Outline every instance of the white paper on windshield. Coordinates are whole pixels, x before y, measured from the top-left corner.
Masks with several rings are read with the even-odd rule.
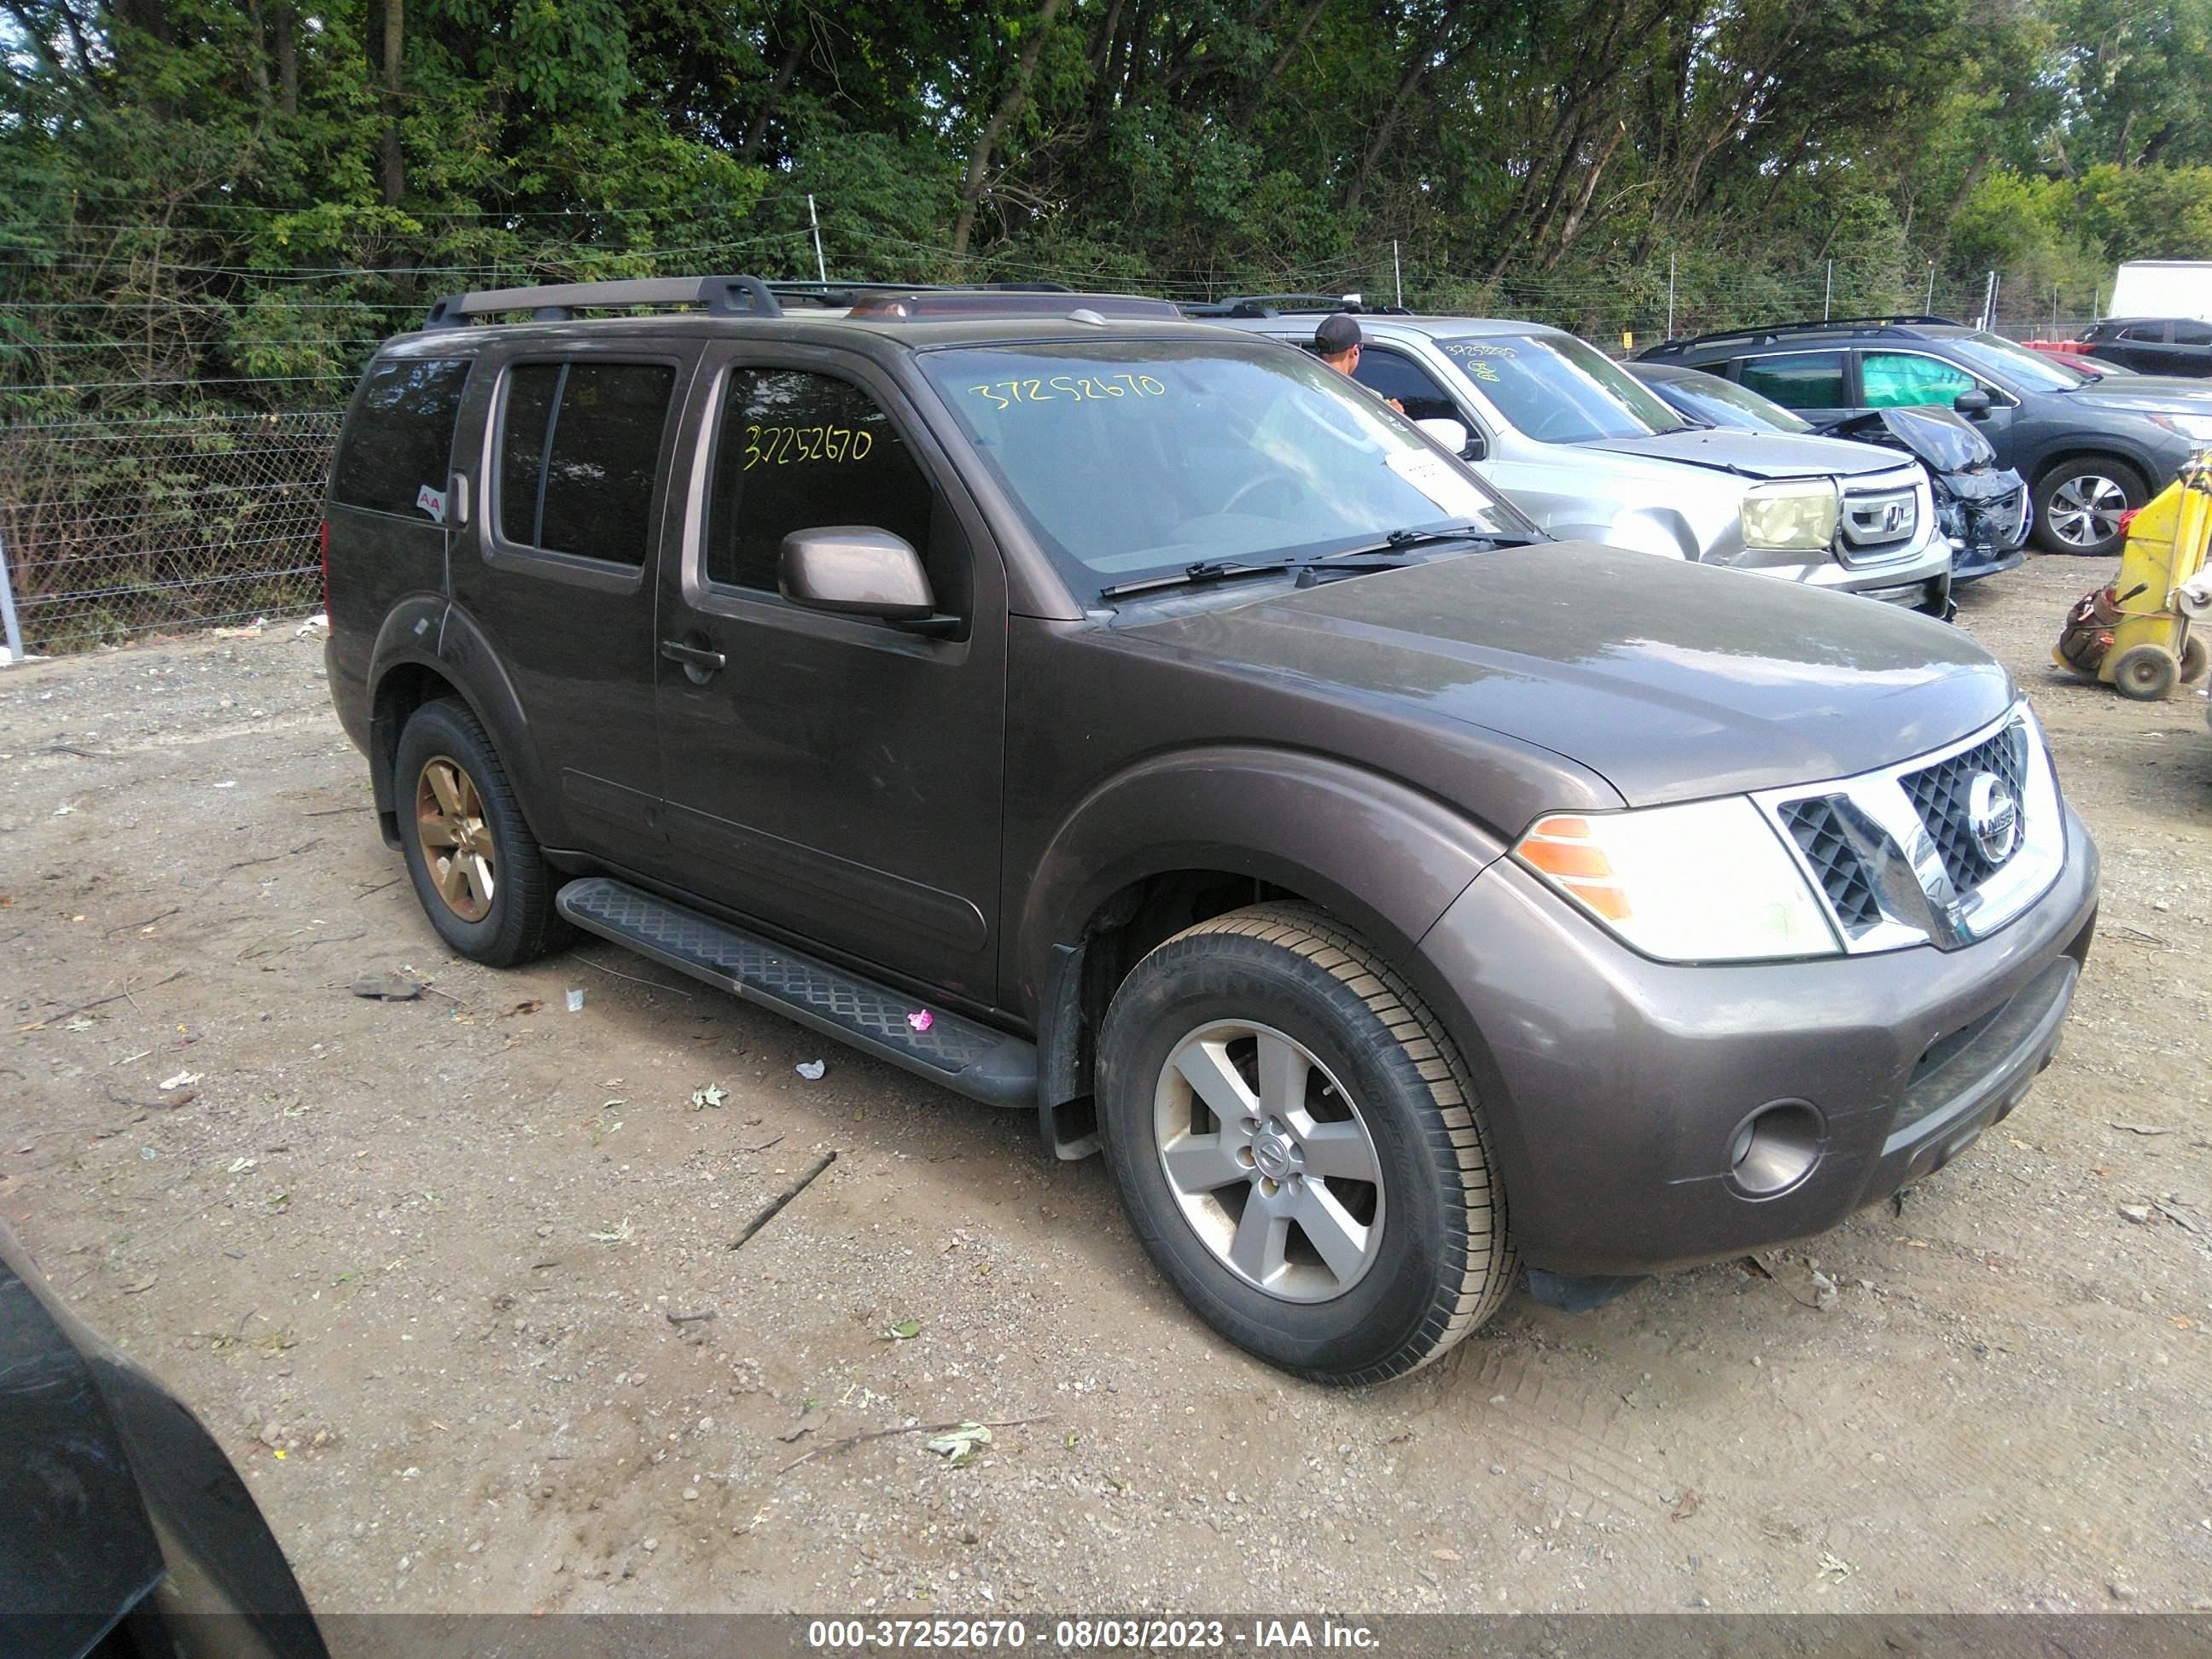
[[[1420,450],[1407,450],[1392,453],[1385,458],[1388,467],[1434,502],[1448,517],[1480,517],[1487,513],[1490,501],[1468,477],[1444,457]]]

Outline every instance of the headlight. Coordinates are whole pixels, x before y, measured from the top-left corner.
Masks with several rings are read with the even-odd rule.
[[[1746,493],[1740,509],[1745,546],[1763,550],[1826,550],[1832,543],[1839,512],[1839,499],[1832,483],[1794,483],[1757,486]]]
[[[1538,820],[1514,848],[1514,856],[1635,949],[1654,957],[1677,962],[1749,961],[1838,954],[1843,948],[1819,902],[1775,830],[1748,799],[1736,798],[1607,813],[1554,814]]]
[[[2196,441],[2212,440],[2212,416],[2179,413],[2156,413],[2148,416],[2154,422]]]

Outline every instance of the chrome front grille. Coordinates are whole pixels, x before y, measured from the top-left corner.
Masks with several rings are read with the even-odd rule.
[[[1909,475],[1889,473],[1880,479],[1845,489],[1840,500],[1837,552],[1846,565],[1875,562],[1902,554],[1923,538],[1923,515],[1933,516],[1933,499],[1923,482]]]
[[[1904,775],[1899,780],[1934,842],[1954,889],[1962,892],[1980,886],[2017,852],[2021,839],[2017,836],[2000,858],[1992,859],[1980,847],[1968,819],[1972,781],[1984,773],[1998,779],[2014,803],[2023,800],[2027,765],[2025,728],[2015,723],[1978,745],[1934,764]]]
[[[2046,891],[2063,867],[2066,850],[2063,815],[2046,745],[2024,702],[1988,727],[1943,749],[1889,769],[1820,784],[1756,795],[1821,896],[1848,951],[1867,953],[1926,943],[1952,951],[1986,936],[2013,919]],[[2008,799],[2014,827],[2008,837],[2002,832]]]

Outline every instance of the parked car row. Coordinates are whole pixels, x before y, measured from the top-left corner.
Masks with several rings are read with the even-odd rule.
[[[1863,445],[1711,426],[1674,410],[1595,348],[1562,331],[1501,320],[1366,314],[1358,319],[1366,343],[1354,376],[1415,419],[1454,421],[1467,437],[1461,453],[1480,475],[1551,534],[1741,569],[1888,600],[1939,616],[1948,612],[1952,549],[1939,528],[1928,482],[1913,461]],[[1311,342],[1316,317],[1342,304],[1243,300],[1186,310],[1289,344]]]
[[[2047,551],[2103,556],[2118,552],[2123,514],[2142,505],[2173,477],[2197,445],[2212,440],[2212,387],[2191,380],[2135,374],[2117,377],[2068,364],[1986,331],[1932,316],[1842,319],[1720,333],[1666,343],[1643,354],[1644,361],[1703,369],[1749,389],[1821,426],[1872,411],[1898,408],[1950,407],[1974,422],[1994,451],[1997,466],[2018,472],[2031,486],[2036,537]]]

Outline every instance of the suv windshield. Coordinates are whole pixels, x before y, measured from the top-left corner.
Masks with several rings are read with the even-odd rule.
[[[1684,429],[1687,424],[1662,401],[1585,342],[1566,335],[1495,336],[1441,337],[1437,345],[1482,396],[1516,428],[1534,441],[1569,444],[1642,437]]]
[[[923,350],[919,362],[1030,528],[1080,597],[1199,565],[1320,556],[1381,545],[1393,532],[1469,526],[1472,534],[1532,538],[1540,533],[1354,381],[1292,350],[1255,342],[1158,341],[1077,342]]]
[[[2068,391],[2085,383],[2085,377],[2045,355],[1987,331],[1954,337],[1948,342],[1970,366],[1981,369],[2001,380],[2010,380],[2017,391]]]

